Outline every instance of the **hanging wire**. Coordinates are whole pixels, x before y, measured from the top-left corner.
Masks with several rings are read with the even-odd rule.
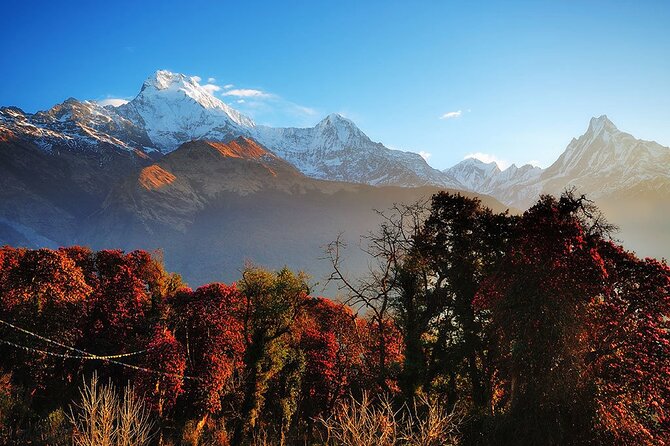
[[[145,353],[149,350],[147,349],[128,353],[112,355],[99,355],[91,354],[82,350],[69,346],[45,337],[7,322],[0,319],[0,323],[21,332],[37,338],[48,343],[76,352],[91,358],[103,360],[106,359],[117,359]]]
[[[96,360],[152,374],[164,376],[168,376],[186,380],[206,381],[202,378],[156,370],[145,367],[129,364],[116,360],[117,358],[140,354],[149,351],[144,350],[127,354],[102,356],[93,354],[58,342],[19,327],[0,319],[1,323],[16,330],[35,337],[44,341],[78,353],[77,355],[65,354],[52,352],[18,344],[4,339],[0,339],[0,343],[29,352],[42,354],[67,359],[92,360]]]

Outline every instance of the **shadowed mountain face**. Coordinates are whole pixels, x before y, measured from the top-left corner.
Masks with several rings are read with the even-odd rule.
[[[315,180],[304,176],[288,163],[268,152],[254,140],[238,138],[227,143],[200,141],[186,143],[156,163],[137,172],[115,188],[91,222],[90,229],[82,238],[95,247],[116,246],[127,248],[163,249],[168,266],[183,273],[190,282],[196,284],[214,280],[232,280],[239,276],[239,268],[246,259],[271,267],[289,266],[305,269],[318,281],[330,272],[328,262],[318,260],[323,256],[323,246],[344,232],[344,238],[351,246],[348,255],[352,272],[366,267],[365,258],[357,248],[362,234],[374,229],[381,221],[374,209],[387,209],[395,203],[427,199],[440,189],[433,187],[413,188],[381,187]],[[505,206],[485,196],[484,202],[496,210],[503,211]]]
[[[237,277],[237,270],[247,258],[276,268],[285,264],[307,270],[318,278],[329,270],[319,260],[323,246],[345,231],[345,238],[357,247],[360,235],[374,229],[380,220],[373,209],[385,209],[397,202],[409,202],[429,198],[440,186],[412,188],[383,188],[345,182],[322,181],[304,175],[364,183],[414,185],[443,184],[440,172],[429,167],[419,155],[393,151],[368,139],[352,122],[333,114],[312,129],[261,129],[201,89],[195,81],[181,76],[161,72],[147,81],[137,98],[121,108],[101,107],[94,103],[69,100],[46,111],[30,115],[12,107],[0,109],[0,150],[3,187],[0,206],[0,243],[35,247],[83,244],[97,248],[164,249],[167,266],[182,271],[192,284]],[[272,151],[249,136],[262,134],[279,149]],[[362,255],[352,248],[352,261],[361,267]],[[493,207],[503,209],[497,201],[486,199]]]
[[[95,146],[96,150],[88,150],[80,145],[71,144],[59,134],[49,136],[37,141],[20,136],[5,130],[0,125],[0,244],[8,243],[23,246],[56,246],[70,242],[90,215],[97,211],[114,184],[129,173],[149,164],[152,160],[143,152],[126,150],[113,144],[99,143]],[[37,142],[49,145],[49,151],[44,150]]]

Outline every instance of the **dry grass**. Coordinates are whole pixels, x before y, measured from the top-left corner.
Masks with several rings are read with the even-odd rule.
[[[360,400],[351,397],[343,402],[329,418],[317,420],[324,426],[327,445],[338,446],[446,446],[458,444],[458,428],[463,418],[455,411],[448,411],[434,400],[424,397],[415,400],[411,406],[405,405],[398,410],[394,409],[389,399],[384,397],[374,402],[366,392]]]
[[[366,391],[359,401],[352,397],[342,403],[329,418],[320,420],[326,430],[327,444],[341,446],[393,446],[398,444],[398,425],[397,421],[398,413],[394,411],[389,400],[385,398],[374,404]]]
[[[402,433],[400,436],[401,444],[415,446],[428,446],[457,445],[459,438],[459,427],[463,421],[463,415],[457,410],[449,411],[442,405],[426,396],[421,396],[413,402],[412,407],[405,410],[403,421]]]
[[[118,394],[116,389],[111,382],[106,385],[99,385],[97,374],[94,374],[89,383],[85,382],[80,391],[81,401],[72,407],[68,417],[73,427],[73,446],[146,446],[154,435],[154,425],[150,418],[150,414],[144,403],[135,393],[133,387],[129,385],[124,388],[122,397]]]

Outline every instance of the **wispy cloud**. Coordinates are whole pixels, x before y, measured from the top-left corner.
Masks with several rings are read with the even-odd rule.
[[[457,110],[459,111],[452,111],[442,114],[439,119],[446,120],[458,118],[462,115],[462,110]]]
[[[213,95],[216,92],[221,90],[221,87],[218,85],[216,85],[216,79],[213,77],[207,77],[207,83],[201,84],[203,78],[197,75],[195,75],[190,77],[190,79],[201,87],[209,93]]]
[[[319,113],[314,109],[310,107],[303,106],[290,102],[291,101],[286,101],[296,112],[311,116],[315,116]]]
[[[276,94],[264,92],[264,95],[247,96],[243,97],[235,96],[226,96],[229,98],[235,98],[236,107],[242,112],[252,117],[256,122],[269,125],[292,126],[306,126],[313,125],[314,121],[314,117],[319,115],[319,112],[313,108],[295,103]],[[220,95],[225,97],[225,92]]]
[[[495,162],[502,171],[512,164],[508,161],[500,158],[493,154],[489,154],[480,152],[474,152],[476,153],[471,153],[465,156],[464,159],[474,158],[483,162],[488,163]]]
[[[255,88],[236,88],[233,83],[219,85],[215,77],[207,77],[207,83],[200,86],[208,92],[234,104],[237,109],[256,120],[261,120],[271,124],[279,122],[291,125],[309,125],[319,112],[313,108],[298,104],[273,93]],[[190,76],[193,81],[200,84],[203,78],[199,76]]]
[[[116,107],[123,105],[129,102],[129,100],[123,98],[119,98],[109,97],[102,100],[95,101],[102,106],[106,106],[110,105]]]
[[[211,94],[215,94],[213,93],[221,90],[221,87],[217,85],[210,83],[203,85],[200,86],[204,89]]]
[[[422,157],[423,157],[425,161],[428,161],[432,155],[433,154],[425,151],[419,151],[418,154]]]
[[[245,97],[250,98],[248,97],[261,98],[266,98],[271,96],[270,94],[256,89],[228,89],[221,94],[224,96]]]

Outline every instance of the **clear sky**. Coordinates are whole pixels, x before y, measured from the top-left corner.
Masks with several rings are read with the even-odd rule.
[[[71,96],[80,99],[133,98],[145,78],[159,68],[201,77],[204,85],[210,77],[216,95],[265,125],[311,126],[328,113],[338,112],[354,120],[372,139],[391,147],[430,154],[429,163],[443,169],[478,151],[506,162],[550,164],[572,139],[585,131],[590,117],[605,114],[624,131],[670,146],[670,1],[565,0],[545,1],[331,1],[206,2],[200,1],[3,1],[0,17],[0,105],[15,105],[31,112],[49,107]]]

